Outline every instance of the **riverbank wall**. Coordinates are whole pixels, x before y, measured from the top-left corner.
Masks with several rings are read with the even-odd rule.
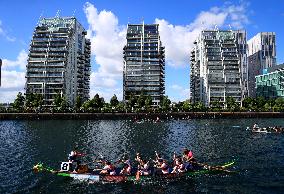
[[[151,119],[156,120],[158,116],[160,119],[164,120],[173,119],[206,119],[229,118],[284,118],[284,112],[184,112],[180,113],[174,112],[169,113],[0,113],[0,120],[121,120],[119,119],[126,120],[132,120]]]

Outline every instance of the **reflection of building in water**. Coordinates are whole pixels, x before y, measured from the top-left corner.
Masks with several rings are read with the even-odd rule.
[[[211,105],[215,102],[225,103],[227,97],[233,97],[239,104],[247,94],[247,55],[246,32],[238,30],[206,30],[202,31],[194,43],[194,46],[191,53],[190,91],[191,93],[190,98],[192,103],[201,102],[207,106]]]
[[[91,66],[90,62],[91,44],[90,40],[86,38],[87,31],[83,27],[74,17],[56,17],[54,18],[44,18],[40,20],[34,31],[33,37],[30,46],[26,77],[27,78],[26,87],[26,94],[35,93],[43,95],[44,105],[47,106],[52,106],[55,97],[58,93],[65,97],[72,107],[73,106],[78,95],[84,100],[89,99],[90,81],[90,72]]]

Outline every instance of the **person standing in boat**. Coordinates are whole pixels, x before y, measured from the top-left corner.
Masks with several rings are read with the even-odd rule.
[[[107,175],[116,175],[115,167],[112,163],[111,165],[111,162],[107,161],[106,160],[104,168],[101,170],[100,174]]]
[[[79,168],[79,164],[80,166],[81,162],[78,158],[79,157],[86,155],[85,154],[78,152],[75,148],[73,151],[72,150],[68,156],[68,161],[72,163],[73,166],[75,164],[74,172],[75,171],[76,173]]]

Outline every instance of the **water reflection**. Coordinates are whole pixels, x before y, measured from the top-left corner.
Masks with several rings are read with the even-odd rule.
[[[140,123],[134,123],[130,121],[119,120],[113,121],[109,120],[97,121],[74,121],[70,120],[60,121],[0,121],[0,128],[0,169],[0,193],[10,192],[29,193],[148,193],[186,193],[190,192],[227,193],[249,193],[267,191],[278,193],[284,188],[284,134],[254,134],[245,130],[247,126],[252,126],[254,122],[262,126],[284,125],[284,119],[242,119],[238,120],[210,119],[200,120],[173,120],[157,123],[148,122]],[[170,159],[174,151],[178,152],[185,147],[191,148],[199,160],[214,164],[219,164],[234,159],[238,160],[235,166],[236,174],[223,176],[205,176],[195,177],[187,180],[170,183],[152,183],[143,185],[123,184],[99,184],[91,185],[48,174],[33,174],[31,169],[34,164],[41,161],[57,169],[61,161],[67,160],[67,155],[76,145],[80,150],[88,155],[81,160],[89,165],[100,153],[114,161],[126,152],[133,158],[136,152],[140,152],[147,158],[153,157],[155,150],[159,151],[166,157]]]

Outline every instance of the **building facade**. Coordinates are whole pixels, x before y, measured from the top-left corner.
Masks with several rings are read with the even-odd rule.
[[[44,18],[40,20],[34,31],[29,51],[26,78],[26,94],[35,93],[42,94],[45,106],[52,106],[55,97],[58,93],[65,97],[71,106],[73,106],[77,96],[81,96],[82,100],[86,100],[89,98],[90,84],[90,76],[91,66],[90,62],[91,46],[90,40],[86,38],[86,31],[76,18],[72,17],[56,17],[54,18]]]
[[[256,84],[256,95],[257,97],[261,97],[261,96],[267,99],[272,98],[277,98],[281,97],[284,98],[284,64],[280,65],[277,65],[270,68],[268,68],[268,73],[261,75],[259,75],[255,77],[256,81],[255,86]]]
[[[256,97],[256,91],[255,89],[256,87],[255,82],[256,84],[255,76],[267,73],[267,69],[276,65],[276,36],[274,32],[261,32],[248,41],[248,74],[249,96],[252,97]]]
[[[161,98],[165,93],[165,49],[162,45],[160,38],[159,31],[159,24],[142,24],[129,24],[127,28],[127,37],[126,35],[127,42],[124,48],[124,55],[123,78],[123,97],[124,101],[128,101],[131,94],[138,97],[142,92],[146,95],[151,96],[153,105],[159,105]]]
[[[207,106],[211,106],[215,101],[225,106],[226,97],[233,97],[237,103],[241,103],[242,99],[247,96],[247,49],[246,32],[237,30],[236,31],[228,30],[205,30],[200,34],[194,43],[194,46],[191,52],[190,92],[190,99],[192,103],[201,102]]]

